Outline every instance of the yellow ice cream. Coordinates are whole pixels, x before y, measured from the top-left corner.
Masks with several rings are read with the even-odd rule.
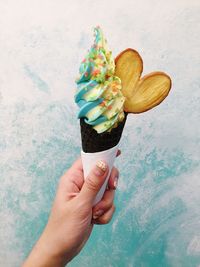
[[[117,127],[118,123],[124,119],[124,114],[123,107],[125,99],[121,91],[122,87],[120,78],[114,75],[115,71],[115,63],[111,51],[108,50],[107,46],[107,42],[99,26],[94,29],[95,33],[95,40],[94,44],[89,51],[86,57],[82,62],[79,70],[80,76],[76,81],[78,89],[75,96],[75,101],[80,108],[78,115],[78,118],[85,118],[85,122],[91,125],[98,133],[102,133],[106,131],[111,131],[112,128]]]

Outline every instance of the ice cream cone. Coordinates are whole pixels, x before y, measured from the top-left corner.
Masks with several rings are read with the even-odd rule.
[[[160,104],[167,96],[171,88],[171,80],[169,76],[162,72],[153,72],[142,77],[143,63],[142,58],[136,50],[129,48],[120,53],[114,61],[112,53],[108,48],[107,42],[100,27],[95,27],[95,39],[94,44],[89,51],[87,55],[81,63],[79,70],[79,76],[76,81],[77,85],[77,91],[75,95],[75,101],[79,107],[78,117],[80,121],[82,146],[82,150],[81,154],[83,163],[84,177],[86,178],[90,171],[98,160],[104,160],[109,166],[109,173],[104,184],[98,194],[94,202],[94,205],[100,201],[104,193],[114,162],[117,152],[119,142],[123,131],[128,113],[141,113],[149,110]]]
[[[97,161],[102,160],[107,163],[109,168],[109,172],[103,185],[98,193],[96,198],[94,202],[94,205],[98,203],[102,198],[107,186],[108,181],[116,156],[118,149],[119,142],[121,138],[124,127],[126,120],[126,114],[124,120],[115,128],[113,128],[110,132],[106,132],[99,134],[94,130],[91,126],[84,122],[84,118],[80,120],[81,133],[82,147],[81,155],[83,164],[84,178],[86,179],[90,171],[93,167]]]
[[[116,145],[116,146],[104,151],[92,153],[88,153],[81,151],[82,163],[83,163],[84,177],[86,179],[89,173],[94,166],[97,161],[102,160],[106,162],[109,168],[109,171],[105,181],[98,193],[93,204],[94,205],[96,205],[102,198],[107,186],[108,181],[114,162],[117,153],[118,147],[118,145]]]

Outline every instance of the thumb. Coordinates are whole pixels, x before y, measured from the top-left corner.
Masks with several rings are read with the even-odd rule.
[[[100,160],[96,164],[90,172],[88,176],[86,178],[83,185],[81,190],[79,196],[85,200],[86,200],[92,204],[93,204],[94,201],[97,194],[104,182],[107,176],[108,172],[108,167],[106,163]]]

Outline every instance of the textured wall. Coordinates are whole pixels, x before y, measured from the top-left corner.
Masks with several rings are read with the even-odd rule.
[[[127,47],[132,47],[138,50],[144,59],[144,74],[156,70],[163,70],[170,74],[173,80],[173,89],[166,101],[160,106],[145,114],[129,117],[121,144],[123,156],[117,160],[117,165],[121,171],[120,181],[116,199],[117,211],[111,224],[104,227],[98,226],[84,250],[69,266],[76,267],[80,266],[133,267],[180,267],[200,266],[200,147],[200,91],[199,67],[200,63],[200,2],[194,0],[144,1],[125,0],[121,1],[63,0],[23,0],[0,0],[0,183],[0,267],[18,267],[40,234],[47,220],[59,177],[80,153],[79,126],[75,118],[77,110],[73,102],[74,82],[80,61],[93,41],[92,26],[101,25],[107,37],[110,47],[115,55]]]

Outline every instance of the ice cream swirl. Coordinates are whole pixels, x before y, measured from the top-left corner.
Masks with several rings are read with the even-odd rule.
[[[108,50],[107,46],[107,42],[103,35],[102,31],[99,26],[94,29],[95,35],[95,39],[94,44],[89,51],[86,57],[82,62],[79,69],[80,77],[76,80],[77,86],[77,91],[75,95],[75,101],[78,105],[80,109],[78,113],[78,118],[85,118],[85,122],[93,127],[98,133],[102,133],[106,131],[111,131],[112,128],[117,127],[118,123],[124,119],[124,114],[123,107],[125,99],[121,91],[122,86],[121,81],[118,77],[114,75],[115,71],[115,63],[111,51]]]

